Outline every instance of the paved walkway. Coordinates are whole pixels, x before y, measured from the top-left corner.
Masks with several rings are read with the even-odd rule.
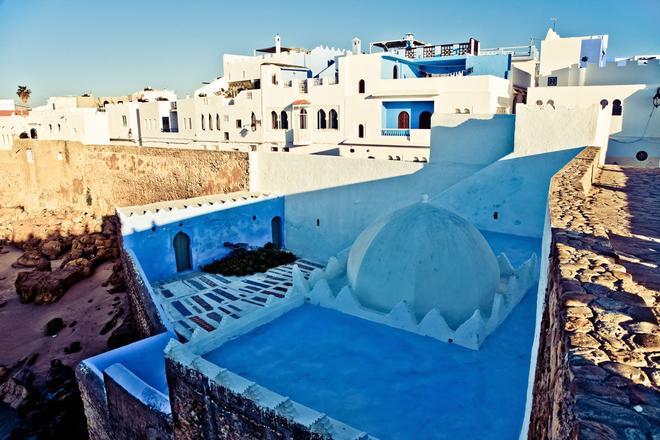
[[[323,267],[316,263],[299,258],[295,263],[273,268],[264,273],[258,273],[244,277],[225,277],[215,274],[192,272],[177,278],[155,283],[153,287],[161,302],[167,317],[173,325],[176,332],[189,340],[195,328],[201,328],[209,332],[215,330],[224,319],[238,319],[252,312],[284,298],[292,283],[292,265],[297,264],[306,279],[313,269]]]

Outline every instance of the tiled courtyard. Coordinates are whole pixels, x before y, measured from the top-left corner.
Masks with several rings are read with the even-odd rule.
[[[182,336],[189,339],[195,329],[200,328],[209,332],[215,330],[222,321],[228,319],[238,319],[273,302],[283,299],[292,284],[292,266],[296,263],[306,279],[312,271],[323,266],[308,260],[300,259],[294,263],[276,267],[264,272],[242,277],[227,277],[216,274],[197,272],[191,272],[176,278],[154,283],[153,288],[164,309],[167,318],[172,323],[174,330]]]

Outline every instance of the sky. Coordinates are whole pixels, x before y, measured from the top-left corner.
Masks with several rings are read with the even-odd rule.
[[[307,2],[290,1],[160,0],[0,0],[0,98],[16,98],[17,85],[27,85],[32,91],[31,106],[44,104],[49,96],[92,94],[99,96],[128,94],[146,87],[174,89],[180,97],[193,92],[201,83],[222,75],[221,58],[223,53],[252,54],[252,49],[272,46],[274,35],[279,32],[284,46],[312,48],[320,44],[349,49],[353,36],[361,38],[365,49],[370,41],[399,38],[412,31],[418,39],[433,44],[461,42],[473,37],[480,40],[482,48],[528,44],[531,37],[541,39],[556,17],[556,30],[563,36],[609,34],[609,57],[660,52],[660,0],[463,0],[459,1],[429,0],[414,2],[401,1],[327,0]]]

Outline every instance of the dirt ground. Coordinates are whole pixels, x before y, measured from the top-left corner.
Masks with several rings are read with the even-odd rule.
[[[21,304],[15,291],[14,284],[18,272],[30,269],[17,269],[10,267],[23,252],[19,249],[5,246],[0,254],[0,305],[6,301],[0,308],[0,365],[10,366],[23,359],[38,353],[38,358],[31,368],[36,377],[35,384],[38,387],[44,383],[51,360],[57,358],[74,368],[82,360],[107,350],[106,342],[112,331],[101,336],[100,331],[118,308],[123,308],[125,315],[128,311],[126,293],[110,294],[106,292],[110,288],[101,285],[111,275],[113,262],[107,262],[100,265],[92,276],[81,281],[69,289],[63,297],[54,303],[45,305]],[[56,317],[62,318],[66,327],[53,337],[45,336],[44,331],[47,322]],[[63,349],[78,340],[82,346],[82,350],[76,353],[65,354]],[[59,263],[53,260],[52,267],[57,267]]]

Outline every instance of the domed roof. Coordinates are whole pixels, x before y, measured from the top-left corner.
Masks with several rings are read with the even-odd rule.
[[[363,306],[386,313],[404,299],[409,303],[419,322],[432,308],[437,308],[449,326],[455,329],[472,315],[479,308],[485,316],[489,316],[500,276],[498,263],[488,243],[478,230],[463,218],[449,211],[423,203],[419,203],[397,211],[372,224],[360,234],[350,250],[347,266],[347,274],[351,287],[357,298]]]

